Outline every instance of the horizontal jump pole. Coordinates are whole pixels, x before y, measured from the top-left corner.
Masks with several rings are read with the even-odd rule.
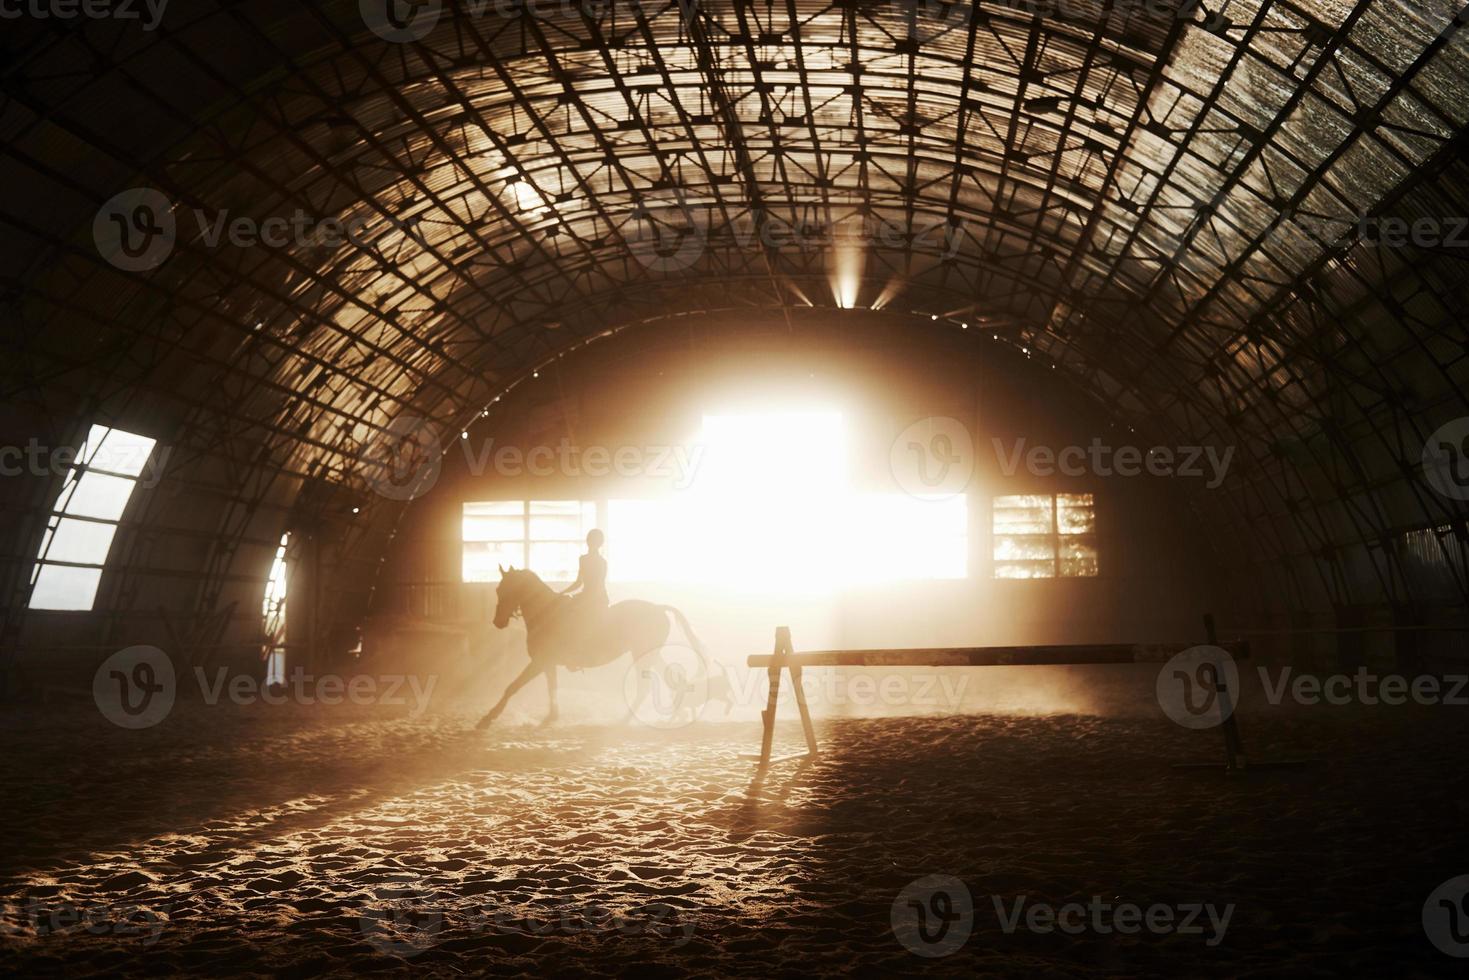
[[[1003,666],[1162,663],[1198,643],[1168,644],[1084,644],[1072,645],[916,648],[849,650],[821,650],[784,654],[761,654],[748,656],[749,667],[770,667],[777,661],[803,667],[828,666],[866,667],[899,666]],[[1250,645],[1242,640],[1217,644],[1238,659],[1248,658]]]

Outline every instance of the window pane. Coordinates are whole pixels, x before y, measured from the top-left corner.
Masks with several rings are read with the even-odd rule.
[[[116,429],[106,430],[106,435],[100,446],[87,460],[88,467],[136,478],[142,471],[156,443],[155,439]],[[94,426],[91,432],[96,433],[100,427]],[[89,435],[89,450],[93,436]]]
[[[575,580],[582,548],[580,542],[533,542],[531,546],[529,567],[546,582],[569,583]]]
[[[500,580],[499,565],[526,567],[524,545],[520,541],[495,543],[466,541],[463,545],[462,562],[462,580],[466,582],[496,582]]]
[[[1053,513],[1053,499],[1048,495],[1015,495],[995,498],[993,504],[993,529],[995,533],[1026,534],[1049,534],[1054,532]]]
[[[511,517],[519,518],[524,514],[525,508],[524,501],[482,501],[463,503],[464,516]]]
[[[532,541],[566,541],[583,542],[587,532],[595,526],[595,503],[571,500],[565,501],[531,501],[529,505],[531,513],[529,535]]]
[[[847,502],[850,509],[843,520],[844,526],[861,529],[859,534],[844,537],[840,545],[852,551],[837,573],[843,581],[852,582],[962,578],[967,574],[968,541],[967,534],[968,500],[963,494],[941,499],[925,499],[904,494],[858,494]]]
[[[92,457],[98,454],[110,431],[109,427],[93,424],[89,429],[88,434],[83,442],[78,448],[78,460],[84,463],[89,463]]]
[[[83,474],[63,508],[63,512],[70,515],[91,517],[115,521],[121,518],[135,484],[133,480],[88,471]]]
[[[1035,578],[1049,578],[1054,577],[1054,562],[996,562],[994,574],[996,578],[1026,579]]]
[[[1026,560],[1033,561],[1052,560],[1055,556],[1055,539],[1050,536],[1008,535],[995,535],[993,556],[997,561],[1006,560]]]
[[[1061,539],[1060,554],[1061,575],[1076,576],[1090,577],[1098,574],[1097,550],[1091,537],[1066,537]]]
[[[1092,494],[1060,494],[1057,499],[1058,507],[1058,530],[1060,534],[1086,534],[1095,531],[1095,515]]]
[[[529,511],[532,516],[549,515],[558,515],[575,517],[579,518],[582,511],[583,505],[581,501],[571,500],[529,501]]]
[[[49,561],[70,562],[101,565],[105,563],[112,540],[117,529],[116,525],[68,519],[63,518],[59,523],[49,542],[50,546],[44,557]]]
[[[31,597],[29,608],[47,610],[92,610],[100,580],[101,568],[79,568],[46,564],[42,564]]]
[[[530,518],[530,537],[532,541],[566,541],[575,542],[583,540],[587,529],[583,529],[581,513],[577,512],[568,515],[548,516],[534,516]]]
[[[690,566],[708,551],[699,537],[701,526],[697,509],[686,496],[666,499],[625,499],[609,501],[607,518],[609,581],[684,581],[692,578],[695,569]]]
[[[285,553],[288,545],[289,533],[282,535],[281,542],[274,555],[264,593],[262,608],[266,636],[274,643],[280,643],[284,640],[285,604],[287,589]]]
[[[524,503],[520,501],[493,501],[489,502],[466,502],[463,506],[462,541],[519,542],[523,540],[525,530]]]

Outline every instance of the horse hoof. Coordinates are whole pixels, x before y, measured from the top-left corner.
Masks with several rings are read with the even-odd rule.
[[[487,714],[478,721],[475,726],[475,730],[481,731],[487,729],[495,721],[495,717],[491,714]]]

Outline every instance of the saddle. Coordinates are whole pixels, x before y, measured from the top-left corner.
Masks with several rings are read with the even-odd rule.
[[[557,632],[568,642],[578,646],[587,647],[594,645],[596,638],[606,634],[603,626],[609,607],[592,599],[579,595],[563,597],[557,612]],[[573,671],[579,671],[586,668],[569,662],[563,665]]]

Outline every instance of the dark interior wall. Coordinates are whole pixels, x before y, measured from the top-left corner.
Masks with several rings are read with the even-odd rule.
[[[1043,362],[1004,344],[952,344],[897,331],[843,331],[793,338],[778,331],[729,337],[718,330],[680,327],[610,340],[550,368],[509,394],[461,438],[451,432],[442,474],[431,490],[407,508],[386,559],[378,612],[386,612],[411,583],[459,582],[461,502],[479,499],[605,499],[667,492],[657,481],[563,475],[509,476],[496,472],[490,453],[508,445],[526,453],[537,446],[654,445],[692,440],[704,411],[840,406],[855,437],[856,483],[872,491],[898,491],[890,460],[894,439],[909,423],[930,415],[960,419],[972,436],[973,474],[968,485],[969,575],[963,580],[895,583],[846,590],[833,597],[739,597],[691,584],[613,582],[612,599],[642,597],[678,603],[705,628],[740,647],[768,645],[772,626],[786,622],[811,644],[892,645],[1076,642],[1191,638],[1199,634],[1202,611],[1235,617],[1235,601],[1222,584],[1218,558],[1190,520],[1189,500],[1206,491],[1200,478],[1031,475],[1023,466],[1008,475],[1001,460],[1023,438],[1025,447],[1087,446],[1095,437],[1108,446],[1152,446],[1146,434],[1112,426],[1104,407],[1080,398]],[[1096,494],[1100,574],[1093,579],[995,580],[991,570],[990,499],[1003,493],[1087,491]],[[493,586],[457,586],[459,615],[470,620],[485,615]],[[638,546],[610,527],[609,557]],[[482,468],[468,462],[478,456],[492,461]]]

